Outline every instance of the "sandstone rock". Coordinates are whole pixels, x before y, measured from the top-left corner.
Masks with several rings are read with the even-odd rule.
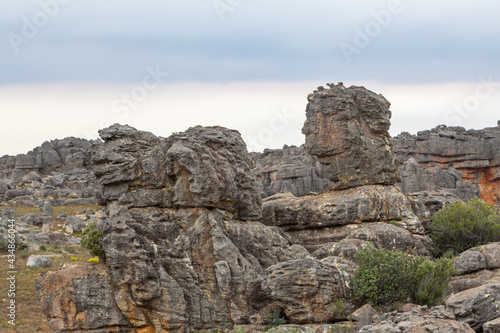
[[[353,312],[350,316],[351,317],[353,321],[357,322],[359,328],[361,328],[370,324],[371,326],[373,317],[377,314],[377,311],[370,306],[369,304],[365,304],[365,305]]]
[[[403,307],[406,309],[400,311],[396,311],[384,314],[379,317],[376,324],[365,326],[359,330],[359,333],[380,333],[399,332],[403,333],[438,332],[474,333],[471,327],[465,323],[455,320],[455,316],[443,306],[437,306],[429,309],[425,306],[422,307],[413,305]]]
[[[407,196],[408,200],[411,204],[414,213],[424,221],[429,220],[434,213],[441,209],[447,204],[453,202],[461,200],[457,195],[447,191],[443,190],[439,190],[435,192],[422,191],[420,192],[408,193]],[[423,224],[425,225],[425,221]]]
[[[461,275],[481,270],[486,269],[486,260],[484,256],[479,252],[469,250],[462,253],[456,257],[454,265],[458,275]]]
[[[30,255],[27,262],[27,267],[32,267],[36,268],[47,267],[52,266],[52,262],[50,258],[48,256],[40,255]]]
[[[480,253],[484,256],[486,265],[486,268],[491,269],[493,269],[500,268],[500,242],[495,242],[497,243],[492,243],[484,245],[479,246],[468,250],[471,251],[476,251]]]
[[[167,139],[159,138],[148,132],[139,131],[129,126],[115,125],[100,132],[101,137],[106,141],[106,145],[98,145],[93,152],[93,168],[99,183],[104,186],[103,196],[107,201],[118,200],[122,204],[132,207],[146,207],[150,206],[167,207],[216,207],[235,213],[239,219],[258,219],[261,214],[260,203],[261,199],[256,181],[250,169],[251,159],[246,151],[246,147],[238,132],[219,127],[195,127]]]
[[[65,225],[71,229],[72,233],[76,231],[82,231],[86,226],[86,225],[82,218],[81,218],[77,216],[68,216],[65,221]]]
[[[251,170],[252,161],[246,150],[246,146],[238,132],[220,127],[193,127],[182,133],[169,137],[168,141],[171,145],[167,152],[168,166],[168,175],[175,178],[173,186],[173,204],[180,207],[215,207],[234,212],[239,219],[257,219],[261,217],[261,198],[255,178]]]
[[[465,290],[475,288],[480,286],[484,284],[489,280],[495,276],[494,272],[487,270],[483,270],[476,272],[452,277],[450,293],[458,293]]]
[[[495,319],[484,324],[483,329],[483,333],[496,333],[500,332],[500,316],[499,318]]]
[[[53,206],[51,201],[47,200],[42,200],[38,202],[38,208],[40,209],[42,216],[48,216],[52,217],[53,215]]]
[[[318,161],[317,157],[309,154],[305,150],[305,145],[299,147],[285,147],[282,149],[265,149],[263,153],[249,153],[256,165],[254,172],[263,196],[266,197],[279,193],[289,192],[296,196],[303,196],[313,192],[320,192],[328,190],[332,188],[334,184],[325,176],[321,165]]]
[[[301,132],[306,135],[306,150],[312,155],[317,156],[328,178],[335,184],[334,189],[341,189],[364,185],[379,184],[391,185],[399,181],[398,163],[392,151],[392,146],[388,132],[391,114],[389,110],[390,103],[381,95],[376,94],[362,87],[352,86],[348,88],[338,85],[330,85],[330,89],[315,92],[306,109],[306,121]]]
[[[129,333],[135,332],[117,307],[114,300],[108,272],[104,265],[72,264],[65,269],[47,273],[45,276],[37,279],[36,288],[43,312],[48,316],[50,327],[57,332],[66,331],[120,332]]]
[[[500,144],[500,127],[486,128],[482,130],[466,130],[462,127],[449,127],[441,125],[431,130],[418,132],[417,136],[403,133],[392,139],[394,146],[394,151],[400,161],[404,162],[413,157],[423,168],[439,167],[442,171],[453,167],[459,172],[464,183],[469,181],[480,186],[480,198],[491,204],[495,204],[500,196],[500,153],[497,148]],[[460,191],[457,185],[458,196]]]
[[[329,191],[316,196],[294,197],[293,195],[281,194],[266,198],[263,202],[263,215],[262,222],[267,225],[279,226],[291,236],[294,242],[304,245],[311,245],[339,240],[344,238],[351,232],[352,228],[337,228],[343,226],[373,222],[396,222],[403,227],[415,233],[423,233],[424,230],[418,219],[414,214],[408,201],[398,188],[394,186],[389,187],[377,185],[373,185],[338,191]],[[316,236],[321,230],[325,231],[319,240]],[[332,229],[326,231],[327,227]]]
[[[346,280],[344,276],[339,269],[325,262],[310,257],[308,258],[287,261],[270,267],[266,270],[262,288],[266,294],[270,297],[278,301],[285,311],[287,317],[295,323],[318,322],[342,318],[336,318],[331,309],[337,299],[347,299],[350,295],[350,291],[348,287],[350,280]]]
[[[21,217],[20,221],[21,223],[25,223],[27,225],[38,226],[43,224],[42,218],[41,218],[40,214],[32,213],[28,213]]]
[[[355,254],[367,246],[368,242],[372,243],[374,247],[381,249],[396,250],[412,254],[425,255],[429,255],[427,248],[426,240],[413,235],[408,231],[400,227],[389,224],[376,224],[370,223],[352,231],[346,238],[338,242],[334,243],[328,251],[330,254],[351,260],[354,259]]]
[[[500,281],[492,281],[496,283],[487,283],[478,287],[459,292],[448,297],[445,301],[447,308],[451,310],[459,321],[462,321],[470,325],[475,331],[479,331],[485,323],[499,317],[500,291]]]
[[[404,193],[412,194],[421,192],[432,193],[439,191],[448,192],[455,195],[462,200],[467,201],[473,198],[479,198],[479,186],[468,181],[463,182],[461,173],[451,167],[442,170],[439,166],[424,168],[413,158],[409,158],[401,167],[401,188]]]

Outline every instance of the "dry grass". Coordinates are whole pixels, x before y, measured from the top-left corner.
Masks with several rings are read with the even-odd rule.
[[[98,211],[102,209],[103,207],[99,205],[73,205],[69,206],[54,206],[53,209],[54,216],[56,216],[60,213],[62,212],[66,214],[67,216],[76,215],[80,212],[80,211],[88,209],[86,210]]]
[[[26,252],[24,251],[16,253],[16,259],[15,266],[17,271],[16,278],[16,326],[7,323],[6,310],[9,300],[7,293],[9,281],[6,279],[8,268],[7,256],[0,256],[0,270],[1,274],[0,283],[0,290],[1,294],[0,299],[0,332],[8,333],[13,332],[31,333],[34,332],[53,332],[48,326],[46,317],[41,311],[40,306],[35,288],[35,281],[40,275],[40,273],[58,269],[64,263],[70,262],[70,256],[81,257],[85,262],[91,257],[89,253],[79,246],[67,246],[61,247],[47,246],[47,251]],[[26,267],[27,260],[28,256],[34,254],[57,254],[61,257],[52,257],[52,267],[34,269]],[[63,252],[71,252],[67,255]]]
[[[45,245],[46,251],[25,252],[25,251],[16,253],[16,259],[15,266],[17,271],[16,278],[16,326],[14,327],[6,321],[9,319],[6,316],[9,299],[7,293],[9,281],[7,280],[8,262],[6,256],[0,256],[0,332],[4,333],[17,332],[27,333],[38,332],[53,332],[48,326],[46,317],[41,311],[40,306],[35,288],[35,282],[42,272],[45,272],[58,269],[62,263],[69,262],[72,256],[82,258],[82,261],[88,261],[91,257],[88,251],[79,246],[73,245],[58,246],[50,245]],[[26,267],[28,256],[35,254],[55,254],[60,256],[51,258],[53,262],[52,267],[35,269]],[[98,205],[75,205],[71,206],[53,206],[54,216],[62,212],[69,216],[74,215],[83,210],[88,210],[97,211],[103,208]],[[30,213],[42,214],[37,207],[20,206],[4,206],[17,210],[21,216]],[[52,231],[63,231],[63,225],[64,221],[56,219]],[[42,228],[32,227],[34,229],[40,229]]]

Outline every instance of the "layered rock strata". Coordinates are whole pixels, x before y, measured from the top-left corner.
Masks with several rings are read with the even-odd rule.
[[[415,135],[403,133],[392,139],[395,153],[401,162],[405,162],[412,158],[425,168],[437,168],[441,170],[457,170],[464,182],[468,181],[479,186],[481,199],[491,204],[496,204],[500,196],[500,126],[478,130],[466,130],[462,127],[449,127],[442,125],[430,130],[422,131]],[[464,190],[457,187],[458,192]]]

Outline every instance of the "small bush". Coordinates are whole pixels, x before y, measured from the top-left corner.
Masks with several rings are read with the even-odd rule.
[[[99,263],[99,258],[92,258],[88,260],[88,262],[93,263]]]
[[[472,199],[466,203],[459,201],[448,204],[433,215],[429,235],[433,242],[432,251],[435,257],[440,257],[447,251],[453,251],[455,255],[473,247],[491,242],[496,242],[500,241],[500,214],[483,201],[479,199]]]
[[[90,250],[90,255],[99,257],[105,263],[105,253],[102,246],[101,241],[103,237],[102,233],[97,229],[95,221],[89,224],[88,224],[82,233],[81,242],[81,246]]]
[[[434,262],[427,259],[417,267],[417,272],[418,282],[417,289],[414,296],[414,302],[423,305],[435,306],[440,304],[446,296],[449,291],[449,285],[452,275],[456,274],[456,270],[454,267],[454,258],[449,258],[443,257]]]
[[[47,249],[46,245],[41,245],[39,249],[42,251],[47,251]]]
[[[26,250],[29,246],[25,243],[20,241],[16,234],[14,243],[15,245],[14,249],[12,246],[14,246],[9,241],[8,239],[4,239],[0,240],[0,253],[9,253],[9,250],[15,249],[15,251],[19,251]],[[10,247],[9,246],[10,243]]]
[[[73,261],[81,261],[82,259],[83,258],[76,257],[72,257],[74,256],[70,257],[70,260]]]
[[[400,302],[411,302],[423,305],[436,305],[440,303],[448,290],[450,278],[454,271],[453,264],[455,260],[448,258],[443,258],[434,262],[424,257],[411,255],[398,251],[391,251],[383,249],[377,249],[370,245],[356,254],[355,258],[358,265],[355,276],[351,284],[354,301],[370,303],[374,306],[386,306]]]
[[[271,321],[270,322],[267,329],[271,329],[281,325],[283,325],[287,323],[286,317],[282,316],[283,309],[281,307],[277,306],[273,311],[272,316],[268,315],[267,319]]]

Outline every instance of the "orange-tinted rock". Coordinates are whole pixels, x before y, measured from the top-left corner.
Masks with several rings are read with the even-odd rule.
[[[461,173],[463,182],[469,181],[480,186],[480,198],[491,204],[497,204],[500,198],[500,126],[478,130],[466,130],[462,127],[449,127],[442,125],[430,130],[422,131],[415,135],[403,133],[392,139],[394,146],[394,151],[402,163],[413,157],[424,168],[438,167],[444,170],[454,168]]]
[[[326,175],[334,184],[335,189],[349,188],[363,185],[380,184],[390,185],[396,183],[399,179],[398,163],[393,153],[389,133],[391,112],[389,110],[390,103],[381,95],[368,90],[363,87],[352,86],[346,89],[342,84],[337,85],[329,84],[330,89],[321,88],[310,96],[306,111],[306,120],[302,131],[306,136],[306,149],[308,153],[316,156],[322,165]]]

